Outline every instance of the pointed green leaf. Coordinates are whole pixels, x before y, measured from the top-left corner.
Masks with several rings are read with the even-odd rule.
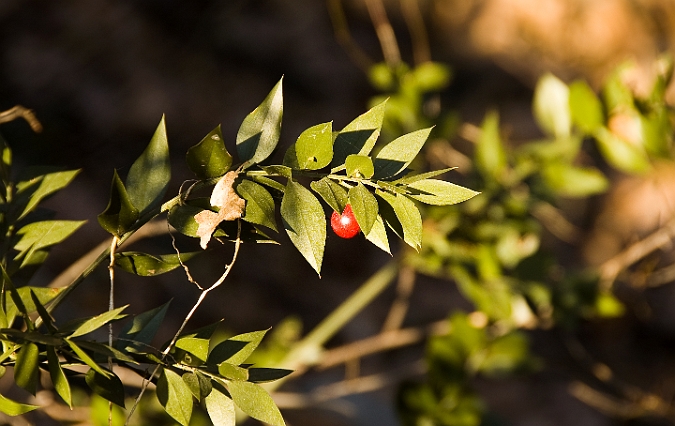
[[[499,130],[499,114],[495,111],[490,111],[485,117],[481,127],[481,132],[479,140],[476,147],[475,156],[476,166],[483,176],[498,179],[507,165],[506,151],[500,137]]]
[[[123,408],[125,405],[124,400],[125,398],[124,387],[121,381],[117,375],[108,371],[106,375],[102,375],[92,369],[85,374],[85,380],[88,386],[97,394],[107,400]]]
[[[451,167],[453,168],[448,168],[417,174],[409,174],[401,178],[391,182],[391,183],[396,184],[409,184],[421,180],[425,179],[429,179],[443,174],[456,169],[458,167]]]
[[[588,168],[576,167],[564,162],[557,162],[546,165],[543,171],[542,176],[547,185],[559,195],[569,197],[586,197],[603,192],[608,188],[609,184],[608,180],[602,172],[595,168]]]
[[[47,173],[42,175],[33,177],[28,182],[20,182],[17,186],[17,196],[20,198],[25,187],[30,192],[30,196],[22,212],[17,220],[21,219],[36,208],[40,202],[52,194],[66,187],[73,180],[80,170],[73,170],[69,171],[63,171]]]
[[[44,306],[57,296],[65,288],[30,287],[26,286],[15,290],[19,298],[20,303],[26,311],[26,313],[36,312],[37,308],[31,296],[31,292],[34,293],[39,302]],[[6,300],[6,313],[8,324],[10,327],[20,310],[17,307],[12,296]]]
[[[186,252],[180,253],[180,259],[178,254],[152,255],[146,253],[136,252],[123,252],[115,254],[115,265],[128,272],[140,276],[154,276],[169,272],[181,266],[181,261],[186,262],[203,252]]]
[[[629,173],[641,173],[650,169],[649,159],[641,146],[635,145],[616,136],[604,127],[600,127],[595,133],[598,148],[604,158],[610,165],[618,170]]]
[[[569,105],[572,122],[582,131],[587,134],[591,134],[598,128],[604,124],[604,115],[601,102],[588,84],[584,81],[578,80],[569,85]]]
[[[179,338],[176,342],[175,348],[185,351],[197,358],[198,359],[191,358],[183,360],[192,365],[198,365],[204,362],[208,358],[209,339],[187,336]]]
[[[351,207],[358,224],[365,235],[369,234],[377,218],[379,208],[377,201],[374,195],[360,183],[350,189],[348,194]]]
[[[333,155],[332,123],[328,122],[314,126],[302,132],[295,143],[287,151],[284,157],[283,164],[294,169],[309,170],[317,170],[329,165],[332,159]]]
[[[205,399],[205,405],[213,426],[235,426],[236,414],[234,402],[216,387],[214,387],[210,394]]]
[[[369,179],[373,177],[374,171],[374,167],[372,159],[366,155],[362,155],[352,154],[347,157],[345,161],[346,172],[348,177],[354,177],[358,178],[363,177]]]
[[[104,369],[95,362],[78,344],[71,340],[66,338],[64,340],[77,356],[87,365],[92,369],[104,376],[110,374],[108,371]]]
[[[411,190],[410,197],[427,204],[436,205],[451,205],[463,202],[475,196],[480,193],[470,189],[448,182],[436,179],[425,179],[411,183],[406,187]]]
[[[99,354],[106,358],[110,358],[114,360],[117,360],[132,364],[140,364],[124,352],[121,351],[115,348],[103,343],[92,341],[82,340],[78,340],[78,346],[91,352],[92,353]]]
[[[156,393],[159,401],[167,413],[179,423],[184,426],[188,426],[192,414],[193,404],[193,397],[189,387],[178,374],[165,368],[162,371],[158,380]]]
[[[7,398],[0,393],[0,412],[1,412],[10,416],[18,416],[26,413],[41,407],[37,405],[22,404]]]
[[[549,73],[540,78],[535,89],[533,104],[533,111],[539,125],[543,131],[556,137],[568,137],[570,134],[571,121],[569,95],[569,89],[561,80]]]
[[[68,237],[84,224],[84,221],[50,220],[51,221],[34,222],[23,227],[16,233],[21,237],[19,241],[15,246],[14,249],[20,252],[14,259],[24,258],[23,264],[27,263],[36,251],[60,243]]]
[[[389,254],[391,254],[386,230],[382,216],[378,214],[376,220],[373,224],[369,233],[365,235],[366,239],[382,250]]]
[[[134,352],[148,350],[147,345],[150,345],[165,317],[170,301],[161,306],[137,315],[122,328],[117,343],[118,347],[123,350]]]
[[[269,192],[262,186],[248,179],[242,179],[236,186],[235,190],[239,196],[246,200],[245,212],[242,219],[248,222],[261,225],[277,231],[275,216],[275,205],[274,200]]]
[[[263,330],[236,335],[220,343],[214,347],[208,357],[209,364],[213,365],[217,365],[223,362],[235,365],[243,364],[255,350],[259,345],[268,330]]]
[[[187,165],[190,169],[198,178],[203,180],[213,178],[224,175],[229,169],[233,160],[224,143],[220,125],[208,134],[196,145],[188,149],[186,156]]]
[[[132,165],[126,179],[126,186],[131,202],[139,211],[141,215],[159,205],[168,187],[171,175],[169,149],[164,116],[163,116],[148,146]]]
[[[247,369],[242,367],[225,362],[218,364],[218,371],[221,376],[229,380],[240,381],[246,381],[249,377]]]
[[[292,370],[272,368],[248,368],[248,381],[255,383],[265,383],[275,381],[280,379],[289,375],[294,372]]]
[[[194,372],[187,372],[182,375],[182,379],[189,388],[194,397],[199,401],[203,400],[212,392],[212,387],[211,380],[198,371]]]
[[[381,179],[396,176],[404,170],[415,158],[425,143],[428,138],[432,128],[426,128],[403,135],[384,146],[378,153],[373,161],[374,165],[374,178]]]
[[[125,315],[120,316],[119,314],[129,306],[125,304],[125,306],[104,312],[87,320],[78,327],[76,329],[69,337],[72,338],[87,334],[105,325],[110,322],[124,317]]]
[[[38,380],[38,372],[39,349],[36,343],[30,342],[22,346],[17,353],[16,363],[14,371],[14,380],[17,385],[34,395],[36,392]]]
[[[348,156],[352,154],[368,155],[374,147],[381,130],[386,104],[386,100],[358,117],[346,126],[338,133],[333,146],[334,154],[331,167],[335,168],[344,164]]]
[[[422,220],[419,210],[412,200],[403,195],[399,194],[395,195],[384,191],[378,191],[377,195],[387,202],[393,209],[397,219],[401,226],[403,234],[403,240],[417,251],[421,246],[422,232]]]
[[[281,204],[281,214],[283,225],[293,244],[313,268],[320,274],[324,251],[326,236],[326,219],[321,204],[311,192],[301,185],[289,179]]]
[[[269,394],[260,386],[251,382],[239,381],[230,381],[227,386],[234,403],[244,412],[253,418],[274,426],[284,426],[285,424],[280,412]]]
[[[262,103],[248,115],[243,121],[239,129],[236,139],[236,147],[240,160],[249,164],[256,164],[261,162],[267,158],[273,152],[277,145],[280,134],[283,112],[282,78],[274,87]]]
[[[341,213],[348,202],[348,195],[347,190],[327,177],[325,177],[319,180],[311,182],[310,187],[335,211]]]
[[[54,334],[58,332],[58,331],[54,324],[54,319],[46,309],[40,302],[36,294],[32,291],[30,291],[31,300],[35,306],[38,313],[43,323],[48,329],[50,334]]]

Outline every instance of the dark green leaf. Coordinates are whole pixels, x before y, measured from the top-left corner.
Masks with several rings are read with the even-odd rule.
[[[48,173],[40,176],[34,177],[29,182],[21,182],[17,185],[18,195],[20,197],[25,185],[32,189],[37,185],[30,193],[30,197],[22,212],[17,220],[19,220],[23,218],[37,207],[39,203],[50,195],[66,187],[75,177],[79,172],[79,170],[73,170],[69,171],[64,171]]]
[[[486,116],[482,124],[480,137],[476,146],[475,157],[476,166],[483,176],[491,178],[493,180],[498,180],[502,174],[507,165],[506,151],[500,137],[499,130],[499,114],[495,111],[491,111]]]
[[[540,78],[535,89],[533,105],[533,111],[539,125],[545,132],[556,137],[566,137],[570,135],[571,119],[570,113],[569,90],[567,86],[561,80],[549,73]]]
[[[368,155],[374,146],[379,136],[382,125],[386,104],[386,100],[358,117],[342,129],[338,134],[334,143],[334,154],[331,167],[336,168],[342,166],[349,155],[353,154]]]
[[[479,193],[470,189],[444,181],[435,179],[423,179],[409,184],[407,188],[411,191],[410,197],[427,204],[436,205],[451,205],[463,202],[475,196]]]
[[[432,129],[428,128],[419,130],[403,135],[384,146],[378,153],[373,161],[374,167],[374,175],[376,179],[381,179],[395,176],[402,172],[415,158],[425,143]]]
[[[210,394],[205,399],[205,405],[213,426],[235,426],[236,414],[234,403],[231,398],[227,396],[216,387],[214,387]]]
[[[41,407],[37,405],[22,404],[7,398],[0,394],[0,412],[1,412],[10,416],[18,416],[26,413]]]
[[[405,196],[400,194],[395,195],[384,191],[378,191],[377,194],[392,207],[402,229],[404,241],[416,250],[421,247],[422,231],[422,219],[418,208],[413,202]],[[396,230],[394,225],[392,229]]]
[[[253,418],[274,426],[284,426],[285,424],[280,412],[269,394],[260,386],[251,382],[239,381],[233,381],[228,383],[228,389],[231,396],[237,407]]]
[[[123,252],[115,254],[115,265],[128,272],[140,276],[156,276],[173,270],[180,266],[182,262],[188,261],[202,252],[194,252],[180,253],[180,260],[178,254],[152,255],[146,253],[136,252]]]
[[[220,125],[208,134],[196,145],[187,150],[186,159],[189,169],[201,179],[209,179],[224,175],[229,169],[232,164],[232,157],[226,149],[223,138]]]
[[[55,220],[51,221],[44,221],[31,223],[21,228],[17,233],[21,237],[14,249],[20,252],[14,259],[24,258],[23,264],[27,263],[36,251],[59,243],[63,241],[84,224],[84,221],[76,221]]]
[[[245,118],[241,125],[236,138],[236,143],[237,151],[241,161],[251,164],[256,164],[262,162],[273,152],[277,145],[279,138],[283,113],[282,78],[274,87],[262,103]]]
[[[358,224],[364,234],[366,235],[371,232],[371,230],[378,216],[378,204],[374,195],[360,183],[350,189],[348,194],[351,207]]]
[[[265,176],[253,176],[250,178],[260,184],[277,191],[282,194],[285,190],[285,186],[282,184],[272,179]]]
[[[154,337],[163,321],[169,306],[169,301],[161,306],[137,315],[122,328],[117,344],[120,349],[134,352],[147,350],[147,345],[150,345]]]
[[[99,373],[92,369],[85,374],[85,380],[88,386],[97,394],[109,401],[123,408],[125,405],[124,401],[125,397],[124,391],[124,387],[118,376],[111,372],[106,375],[99,374]]]
[[[575,81],[569,87],[569,104],[572,122],[582,131],[587,134],[592,134],[598,128],[604,124],[604,115],[601,102],[588,84],[584,81]]]
[[[293,372],[292,370],[272,368],[248,368],[248,381],[255,383],[264,383],[278,380],[282,378],[287,376]]]
[[[126,185],[129,197],[132,203],[139,211],[141,215],[159,205],[168,187],[171,175],[169,149],[164,118],[163,116],[148,146],[132,165],[127,176]]]
[[[38,345],[32,342],[28,342],[20,348],[17,354],[16,363],[14,371],[14,380],[17,385],[34,395],[36,392],[38,380],[38,370],[39,350]]]
[[[246,200],[245,212],[242,219],[248,222],[261,225],[277,231],[275,216],[275,205],[274,200],[269,192],[262,186],[248,179],[244,179],[236,185],[235,190],[239,196]]]
[[[281,214],[284,228],[294,245],[313,268],[319,273],[323,258],[326,236],[326,220],[321,204],[311,192],[301,185],[289,179],[281,205]]]
[[[193,395],[198,401],[202,401],[211,393],[212,389],[211,380],[203,375],[203,374],[197,371],[198,372],[187,372],[182,375],[182,379],[188,387]]]
[[[168,369],[164,368],[159,377],[156,391],[158,400],[168,414],[179,423],[184,426],[188,426],[192,414],[193,404],[193,397],[189,387],[178,374]]]
[[[104,312],[87,320],[78,327],[76,329],[69,337],[72,338],[87,334],[105,325],[110,322],[125,317],[119,315],[122,311],[128,307],[126,304],[125,306]]]
[[[284,157],[283,164],[294,169],[309,170],[317,170],[329,165],[332,159],[333,155],[332,123],[328,122],[314,126],[302,132],[295,143],[287,151]]]
[[[361,155],[353,154],[348,156],[345,162],[346,172],[348,177],[352,177],[359,178],[363,177],[369,179],[373,177],[374,171],[374,167],[372,159],[365,155]]]
[[[54,334],[58,331],[54,324],[54,319],[42,304],[36,294],[32,291],[30,291],[31,300],[35,306],[38,313],[44,324],[48,329],[50,334]]]
[[[245,368],[225,362],[218,364],[218,371],[221,376],[229,380],[239,381],[243,381],[248,380],[249,377],[248,370]]]
[[[210,365],[217,365],[223,362],[235,365],[243,364],[255,350],[259,345],[268,330],[263,330],[236,335],[222,342],[215,346],[209,355],[208,360]]]
[[[336,212],[341,213],[348,202],[348,195],[347,190],[327,177],[325,177],[319,180],[311,182],[310,187]]]

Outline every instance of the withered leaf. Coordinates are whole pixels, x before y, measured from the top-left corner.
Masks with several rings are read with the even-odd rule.
[[[205,249],[216,227],[223,221],[231,221],[242,217],[245,207],[245,201],[234,191],[233,184],[239,173],[235,171],[230,171],[221,178],[214,187],[210,200],[211,205],[218,208],[218,212],[207,210],[202,211],[194,216],[195,220],[198,224],[197,234],[200,238],[200,246]]]

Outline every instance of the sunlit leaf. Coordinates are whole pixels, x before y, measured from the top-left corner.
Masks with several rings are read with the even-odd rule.
[[[209,364],[216,365],[225,362],[235,365],[243,364],[255,350],[259,345],[268,330],[261,330],[237,335],[229,338],[215,346],[210,353],[208,357]]]
[[[205,405],[213,426],[235,426],[236,414],[234,402],[216,387],[214,387],[210,394],[205,399]]]
[[[18,416],[26,413],[41,407],[36,405],[23,404],[12,400],[7,398],[0,393],[0,412],[1,412],[10,416]]]
[[[567,137],[570,133],[571,121],[569,97],[569,89],[561,80],[549,73],[540,78],[535,89],[533,104],[533,112],[540,127],[547,133],[556,137]]]
[[[389,254],[391,254],[385,225],[381,215],[378,214],[376,220],[373,225],[369,233],[365,235],[366,239],[382,250]]]
[[[209,343],[209,339],[187,336],[185,336],[178,339],[175,344],[175,348],[180,349],[197,358],[184,359],[183,361],[192,365],[198,365],[204,362],[208,358]]]
[[[188,149],[186,156],[186,162],[191,171],[196,174],[199,179],[208,179],[221,176],[227,172],[232,164],[233,159],[225,147],[220,125],[208,134],[196,145]]]
[[[168,369],[164,368],[159,377],[156,391],[158,400],[168,414],[179,423],[184,426],[189,424],[193,408],[193,397],[189,387],[178,374]]]
[[[413,173],[391,182],[391,183],[396,184],[409,184],[420,180],[433,178],[435,177],[456,169],[456,167],[451,167],[453,168],[448,168],[436,170],[428,172],[416,174]]]
[[[373,160],[374,168],[374,178],[381,179],[395,176],[402,172],[415,158],[425,143],[432,129],[433,128],[426,128],[409,133],[399,137],[386,145],[381,149]]]
[[[381,197],[384,201],[391,206],[402,228],[403,236],[404,241],[413,248],[417,250],[421,247],[422,231],[422,221],[420,212],[415,203],[405,196],[400,194],[395,195],[384,191],[377,191],[376,194]],[[392,229],[396,230],[394,225]]]
[[[278,380],[282,378],[287,376],[293,372],[292,370],[272,368],[257,368],[253,367],[248,369],[248,381],[255,383],[264,383]]]
[[[159,205],[168,187],[171,175],[169,151],[164,115],[163,116],[148,146],[132,165],[126,179],[126,188],[133,205],[143,214]]]
[[[411,190],[410,197],[427,204],[436,205],[451,205],[463,202],[475,196],[479,193],[470,189],[445,181],[434,179],[423,179],[409,184],[407,188]]]
[[[14,249],[20,252],[14,259],[24,258],[23,264],[27,263],[35,252],[41,249],[60,243],[68,237],[84,224],[84,221],[50,220],[51,221],[34,222],[23,227],[16,233],[21,237]]]
[[[379,136],[382,125],[386,105],[386,101],[375,106],[365,113],[358,117],[346,126],[338,133],[333,146],[334,153],[331,167],[335,168],[343,165],[349,155],[353,154],[368,155],[374,146]]]
[[[576,167],[566,163],[551,163],[546,166],[543,171],[542,176],[547,185],[554,191],[561,196],[574,197],[585,197],[603,192],[608,188],[609,182],[603,173],[599,170],[595,168],[588,168]]]
[[[476,168],[480,171],[482,175],[498,181],[507,165],[507,160],[506,153],[499,131],[499,114],[495,111],[489,111],[486,115],[481,126],[481,133],[476,147],[475,158]]]
[[[569,87],[569,103],[572,122],[580,129],[587,134],[592,134],[598,128],[604,124],[604,115],[601,102],[597,96],[586,82],[580,80],[572,83]]]
[[[240,160],[249,164],[256,164],[262,162],[273,152],[277,145],[280,133],[283,113],[282,78],[274,87],[262,103],[248,115],[243,121],[239,129],[236,139],[236,147]]]
[[[212,387],[211,380],[198,371],[194,372],[186,372],[181,376],[183,380],[189,388],[195,398],[199,401],[203,400],[212,392]]]
[[[341,213],[348,202],[348,195],[347,190],[327,177],[325,177],[319,180],[310,182],[310,186],[333,210]]]
[[[97,372],[102,375],[106,375],[110,374],[110,373],[97,364],[78,344],[73,341],[69,339],[64,339],[64,340],[77,356],[87,365]]]
[[[148,350],[147,345],[150,345],[164,319],[169,306],[169,301],[163,305],[135,316],[121,330],[117,343],[119,348],[128,351]]]
[[[281,205],[281,212],[284,228],[293,244],[313,268],[320,273],[323,258],[326,236],[326,219],[321,204],[311,192],[301,185],[289,179]]]
[[[369,234],[377,218],[378,212],[378,204],[374,195],[360,183],[350,189],[348,194],[351,207],[358,224],[365,235]]]
[[[317,170],[329,165],[332,159],[333,155],[332,123],[328,122],[311,127],[301,133],[297,140],[287,151],[284,157],[283,164],[294,169],[309,170]]]
[[[70,171],[61,171],[48,173],[33,177],[28,182],[20,182],[17,186],[17,197],[21,197],[25,189],[31,194],[22,212],[19,216],[17,220],[21,219],[36,208],[40,202],[52,194],[66,187],[75,177],[79,172],[79,170],[72,170]]]
[[[180,252],[180,259],[177,253],[161,255],[151,255],[146,253],[136,252],[123,252],[115,254],[115,265],[125,271],[140,276],[154,276],[169,272],[181,266],[181,262],[186,262],[203,252]]]
[[[352,154],[347,157],[345,163],[346,172],[348,177],[354,177],[358,178],[363,177],[369,179],[373,176],[374,172],[374,168],[373,161],[369,156],[365,155]]]
[[[229,380],[242,381],[248,380],[249,377],[248,370],[245,368],[225,362],[218,364],[218,371],[221,376]]]
[[[45,305],[55,298],[64,289],[62,288],[30,287],[27,286],[16,289],[22,305],[26,308],[27,313],[31,313],[37,310],[32,298],[31,293],[33,293],[43,306]],[[7,298],[6,303],[6,312],[8,325],[11,325],[19,311],[17,308],[13,298]]]
[[[93,317],[87,320],[78,327],[76,329],[70,336],[70,338],[76,337],[87,334],[101,327],[110,322],[121,318],[120,313],[129,306],[127,305],[111,310],[109,310],[103,313]]]
[[[230,381],[227,386],[230,394],[237,407],[253,418],[269,424],[273,426],[284,426],[285,423],[277,407],[269,394],[263,388],[256,384],[244,381]]]
[[[34,395],[36,392],[38,380],[38,370],[39,350],[38,345],[32,342],[28,342],[21,347],[17,353],[16,363],[14,371],[14,383]]]
[[[618,170],[629,173],[641,173],[650,169],[650,164],[645,152],[641,146],[635,145],[616,136],[610,132],[604,127],[600,127],[595,133],[598,148],[602,155],[609,164]]]
[[[246,201],[245,212],[242,219],[248,222],[261,225],[277,231],[275,216],[275,205],[274,200],[269,192],[261,185],[247,179],[243,179],[235,187],[236,192]]]
[[[92,369],[85,374],[85,380],[88,386],[97,394],[107,400],[119,406],[124,408],[125,405],[124,400],[125,398],[124,387],[119,377],[110,371],[106,376],[99,373]]]

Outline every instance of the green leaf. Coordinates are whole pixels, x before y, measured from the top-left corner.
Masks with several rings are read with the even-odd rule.
[[[547,73],[539,79],[535,91],[533,105],[533,111],[539,125],[543,131],[556,137],[568,137],[570,134],[571,121],[569,95],[569,89],[561,80],[549,73]]]
[[[179,423],[184,426],[188,426],[192,414],[193,404],[193,397],[189,387],[178,374],[168,369],[164,368],[159,377],[156,391],[158,400],[168,414]]]
[[[58,331],[54,324],[54,319],[46,309],[40,302],[39,299],[35,293],[31,291],[30,293],[31,299],[43,323],[47,328],[50,334],[56,334]]]
[[[317,170],[329,165],[332,159],[333,155],[332,121],[314,126],[302,132],[295,143],[287,150],[283,160],[283,164],[294,169],[307,170]]]
[[[99,374],[99,373],[92,369],[85,374],[85,380],[88,386],[97,394],[107,400],[119,406],[124,408],[125,405],[124,400],[125,398],[124,387],[121,381],[117,375],[111,372],[106,375]]]
[[[281,203],[281,214],[284,228],[294,245],[313,268],[320,274],[324,251],[326,236],[326,219],[321,204],[311,192],[301,185],[293,181],[289,180],[287,184],[285,193]]]
[[[480,193],[472,190],[449,182],[436,179],[424,179],[412,183],[407,186],[408,190],[413,190],[410,197],[427,204],[436,205],[451,205],[464,202]]]
[[[72,410],[73,406],[73,402],[70,390],[70,385],[66,376],[61,367],[61,364],[54,348],[54,346],[47,346],[47,361],[49,365],[49,376],[51,377],[54,388],[61,398]]]
[[[14,371],[14,380],[17,385],[34,395],[36,392],[38,380],[38,370],[39,350],[38,345],[32,342],[28,342],[20,348],[17,354],[16,363]]]
[[[236,185],[235,190],[239,196],[246,200],[245,211],[242,219],[248,222],[264,226],[277,231],[275,216],[275,205],[274,200],[270,193],[262,186],[248,179],[243,179]]]
[[[418,174],[409,174],[399,179],[395,180],[390,183],[394,184],[409,184],[421,180],[425,179],[429,179],[443,174],[456,169],[456,166],[451,168],[447,168]]]
[[[476,167],[484,177],[488,177],[498,181],[507,166],[507,155],[499,133],[499,114],[495,111],[489,111],[485,117],[481,126],[481,133],[476,147],[475,156]]]
[[[569,197],[586,197],[603,192],[608,188],[609,184],[608,180],[602,172],[595,168],[588,168],[576,167],[569,164],[556,162],[546,165],[541,175],[548,186],[559,195]]]
[[[84,335],[94,331],[112,321],[119,319],[124,316],[119,315],[122,311],[128,307],[126,304],[125,306],[104,312],[87,320],[78,327],[76,329],[69,337],[72,338]]]
[[[358,117],[346,126],[338,133],[333,146],[334,153],[331,167],[335,168],[343,165],[349,155],[353,154],[368,155],[374,146],[380,133],[384,116],[386,105],[386,100]]]
[[[275,381],[287,376],[294,372],[292,370],[272,368],[248,368],[248,381],[255,383],[265,383]]]
[[[37,405],[22,404],[7,398],[0,393],[0,412],[1,412],[10,416],[18,416],[26,413],[41,407]]]
[[[584,81],[578,80],[569,85],[569,104],[572,122],[582,131],[587,134],[592,134],[595,130],[603,125],[605,120],[601,102],[588,84]]]
[[[263,102],[244,119],[239,129],[236,139],[236,148],[241,161],[251,164],[256,164],[261,162],[267,158],[273,152],[277,145],[280,134],[283,112],[282,78],[273,88]]]
[[[210,365],[217,365],[226,362],[230,364],[237,365],[243,364],[255,350],[259,345],[268,330],[263,330],[236,335],[220,343],[214,347],[208,357],[208,361]]]
[[[26,313],[36,312],[37,308],[32,299],[31,293],[34,293],[39,302],[44,306],[57,296],[65,288],[56,288],[34,287],[25,286],[15,290],[19,298],[20,302],[26,310]],[[6,300],[6,315],[7,317],[8,325],[10,327],[19,311],[12,297]]]
[[[402,229],[404,241],[417,251],[421,247],[422,233],[422,219],[419,210],[412,200],[401,194],[393,194],[383,191],[378,190],[376,194],[391,206]],[[392,229],[396,230],[394,225]]]
[[[409,133],[401,136],[384,146],[378,153],[373,161],[374,165],[374,175],[376,179],[381,179],[395,176],[402,172],[412,162],[426,142],[432,129],[433,128],[426,128]]]
[[[73,180],[80,170],[72,170],[70,171],[62,171],[49,173],[34,177],[27,182],[20,182],[17,186],[17,196],[21,197],[22,193],[28,189],[31,193],[27,203],[17,220],[24,218],[27,214],[31,212],[37,207],[40,202],[52,194],[66,187]],[[34,190],[30,191],[36,184],[38,185]]]
[[[180,260],[178,254],[152,255],[146,253],[136,252],[123,252],[115,254],[115,265],[127,272],[140,276],[154,276],[169,272],[181,266],[181,261],[186,262],[203,252],[194,252],[180,253]]]
[[[126,186],[130,200],[139,211],[141,215],[159,205],[168,187],[171,175],[169,151],[164,115],[163,116],[149,144],[144,151],[136,160],[131,167],[126,179]]]
[[[195,357],[184,358],[182,361],[192,365],[200,365],[207,359],[209,350],[209,339],[188,336],[179,338],[176,342],[175,348],[180,349]]]
[[[595,133],[598,148],[606,161],[613,167],[621,171],[628,173],[643,173],[651,168],[649,161],[644,151],[641,146],[634,145],[614,135],[606,127],[601,127]]]
[[[34,222],[23,227],[16,233],[21,237],[14,249],[20,252],[14,259],[24,258],[22,265],[27,264],[35,252],[63,241],[86,222],[83,221],[49,220],[51,221]]]
[[[233,161],[232,157],[226,148],[222,134],[220,125],[202,139],[198,144],[188,149],[186,156],[186,161],[189,168],[198,178],[203,180],[213,178],[224,175],[229,169]]]
[[[377,201],[375,197],[365,186],[359,183],[349,190],[349,202],[357,222],[363,233],[367,235],[371,230],[377,218],[379,209]]]
[[[229,380],[240,381],[246,381],[249,377],[248,370],[245,368],[225,362],[218,364],[218,371],[221,376]]]
[[[143,351],[148,350],[147,345],[150,345],[165,317],[170,301],[161,306],[137,315],[122,328],[118,339],[117,344],[120,349],[132,352]]]
[[[190,389],[194,397],[199,401],[204,400],[212,391],[212,387],[211,380],[198,371],[194,372],[187,372],[182,375],[182,379]]]
[[[214,387],[210,394],[205,399],[205,405],[213,426],[235,426],[236,414],[234,402],[222,392],[218,388]]]
[[[269,394],[260,386],[251,382],[239,381],[230,381],[227,386],[230,394],[235,404],[245,413],[253,418],[269,424],[273,426],[284,426],[285,424],[280,412]]]
[[[449,84],[451,76],[451,71],[447,65],[435,62],[427,61],[415,67],[412,71],[412,76],[415,80],[416,85],[419,91],[424,93],[425,92],[440,91]]]
[[[260,168],[270,175],[274,175],[283,177],[287,179],[292,179],[293,173],[293,169],[287,166],[283,165],[271,165],[267,166],[260,166]]]
[[[135,359],[125,353],[106,344],[93,341],[82,340],[78,340],[78,345],[82,348],[88,350],[93,353],[99,354],[106,358],[110,358],[132,364],[140,364]]]
[[[309,186],[335,211],[341,213],[348,202],[348,193],[344,188],[327,177],[324,177],[317,181],[312,181]]]
[[[363,177],[369,180],[374,174],[374,166],[373,161],[369,156],[365,155],[352,154],[347,157],[345,162],[346,172],[348,177],[354,177],[358,178]]]
[[[391,255],[388,239],[384,222],[382,216],[378,214],[376,220],[373,224],[369,233],[365,235],[366,239],[382,250]]]
[[[95,362],[78,344],[71,340],[66,338],[64,340],[73,351],[84,363],[97,372],[102,375],[108,375],[109,373]]]
[[[138,210],[133,205],[125,187],[120,178],[117,174],[117,170],[113,170],[113,181],[110,190],[110,198],[108,202],[108,206],[102,213],[98,215],[98,222],[102,228],[111,234],[119,237],[126,233],[134,224],[138,218]]]

